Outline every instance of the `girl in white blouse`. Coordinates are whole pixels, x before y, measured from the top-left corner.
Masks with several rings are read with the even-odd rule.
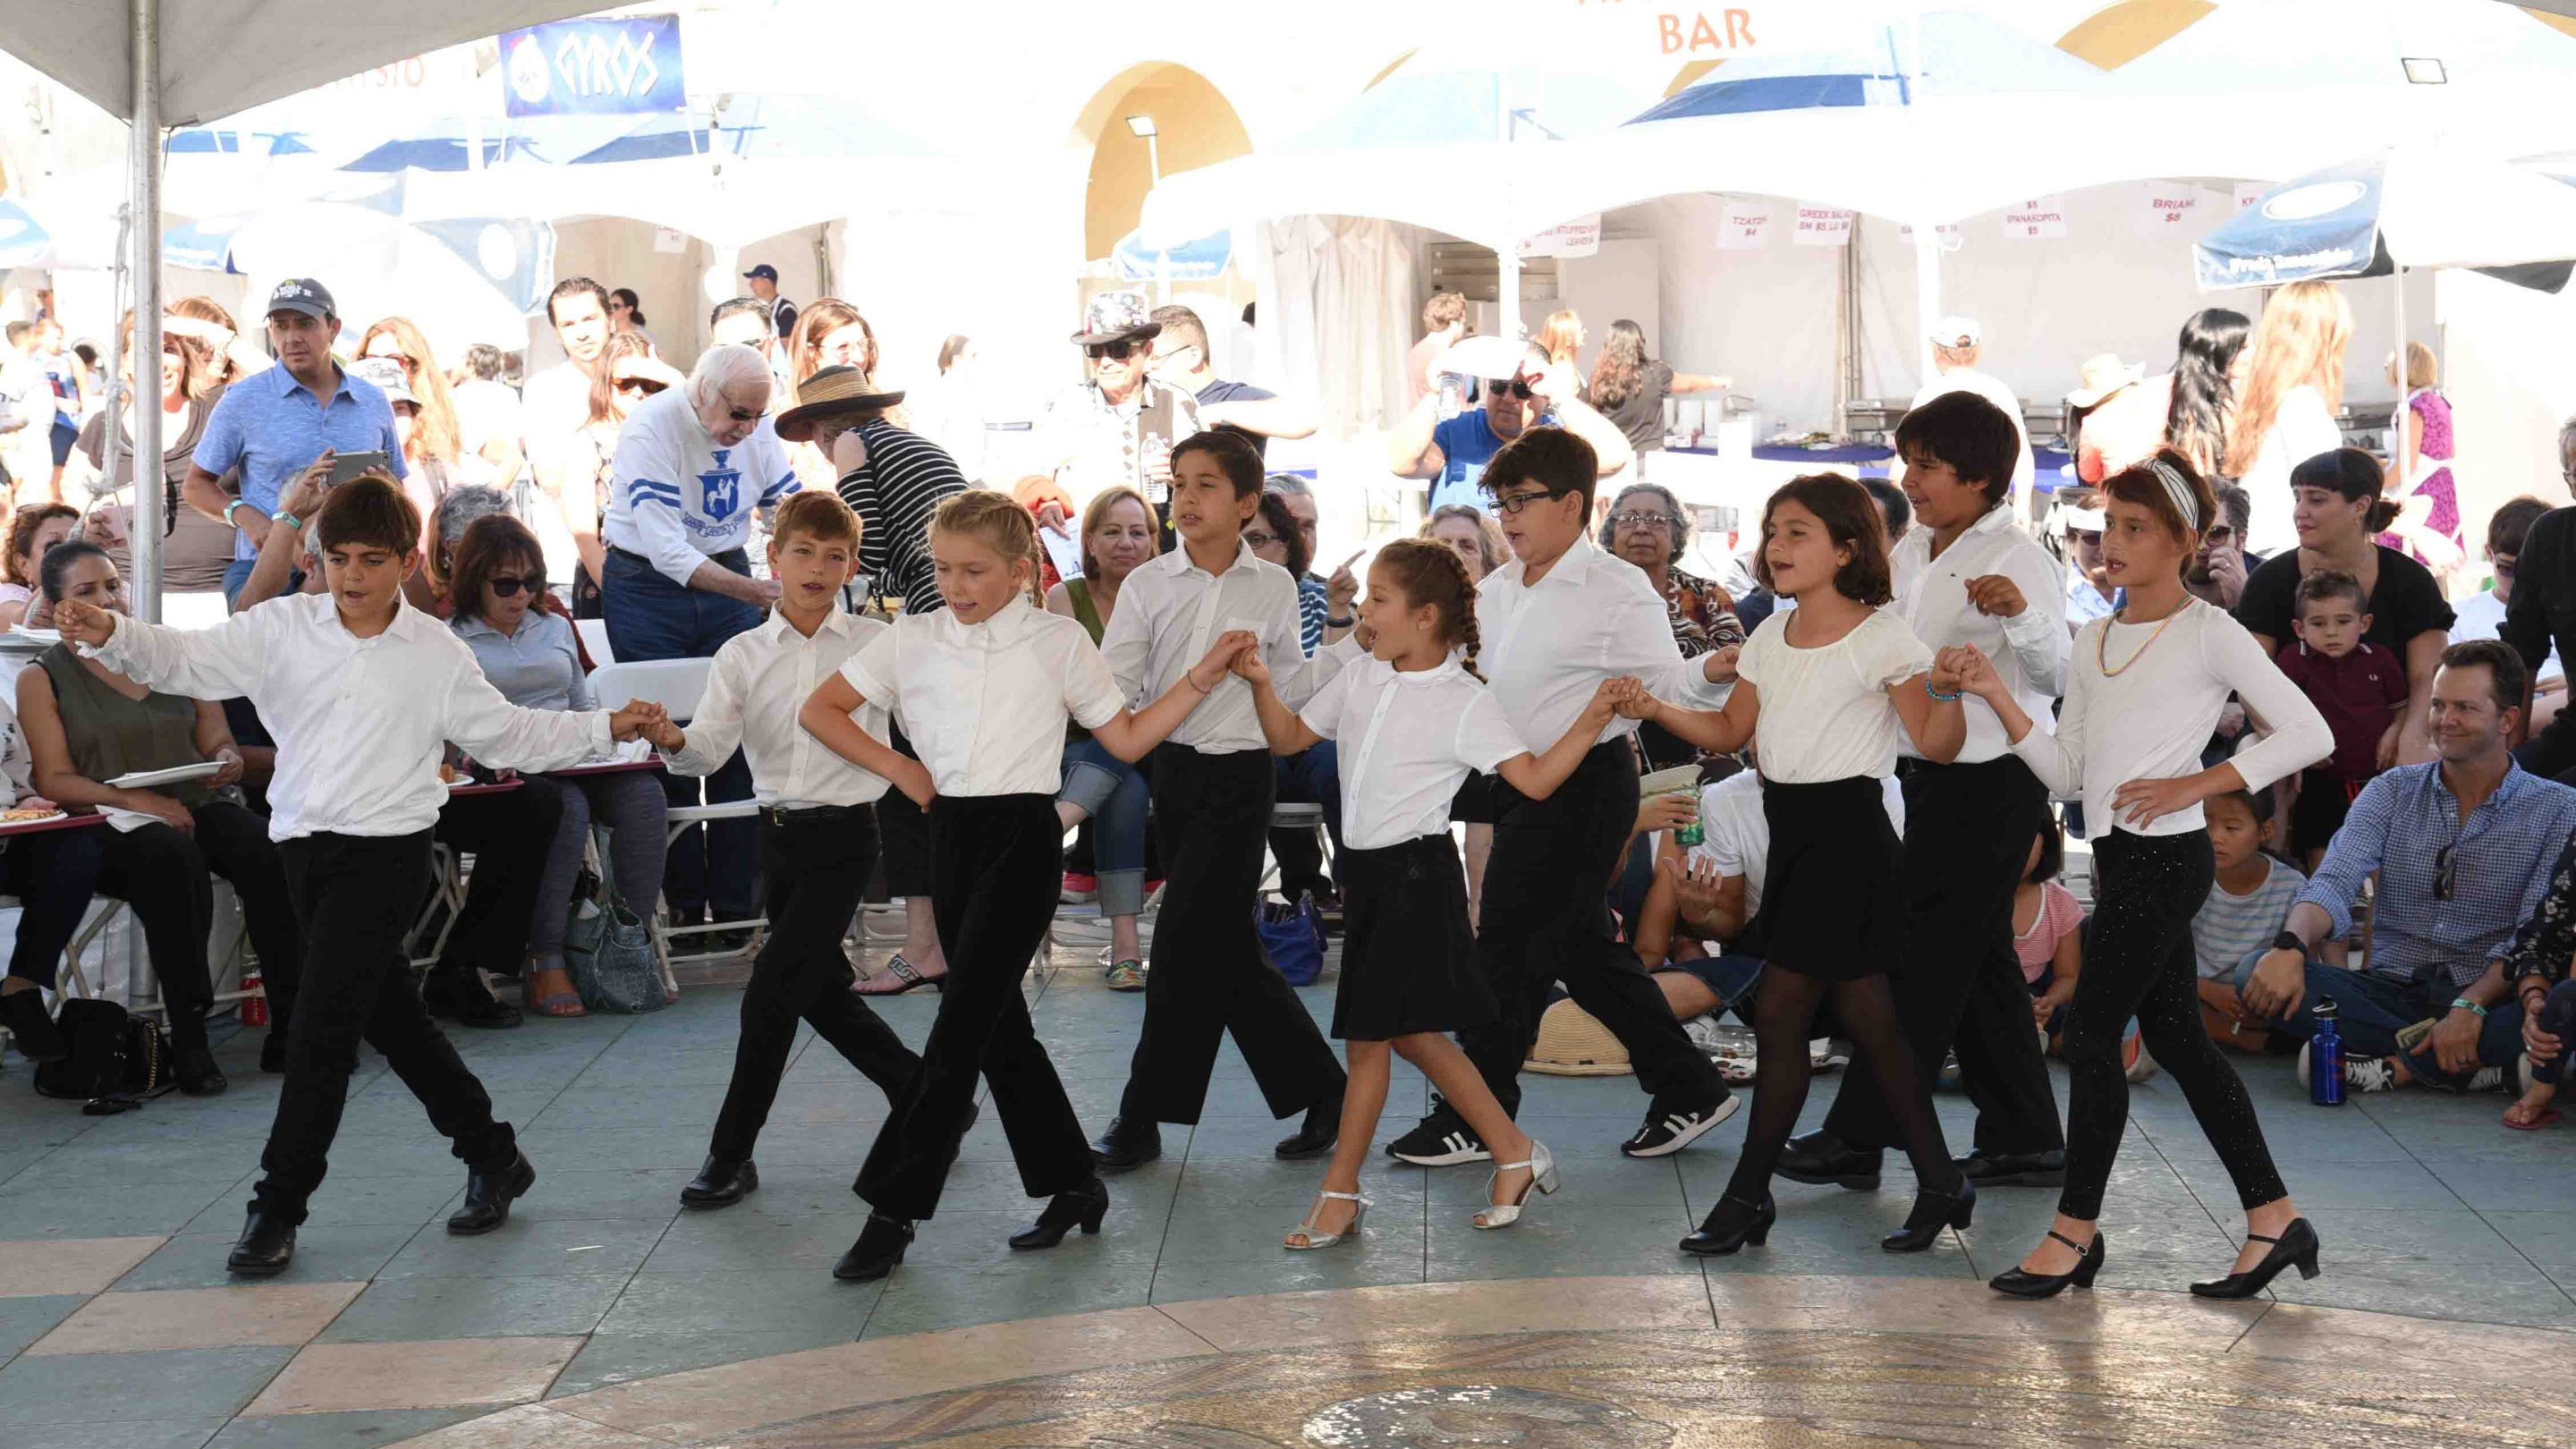
[[[2315,1277],[2318,1236],[2290,1203],[2241,1080],[2210,1039],[2199,1008],[2191,922],[2213,883],[2214,861],[2200,803],[2214,795],[2262,788],[2330,754],[2333,737],[2315,708],[2229,615],[2192,597],[2182,585],[2204,525],[2217,516],[2214,493],[2180,454],[2168,450],[2106,481],[2105,568],[2128,602],[2117,615],[2091,622],[2077,638],[2063,710],[2055,732],[2037,729],[1983,656],[1967,645],[1943,653],[1968,688],[1992,705],[2018,752],[2056,795],[2082,794],[2089,818],[2107,824],[2094,841],[2097,896],[2092,937],[2063,1038],[2069,1074],[2068,1172],[2055,1222],[2041,1245],[1991,1286],[2015,1296],[2042,1297],[2092,1282],[2106,1255],[2096,1219],[2128,1114],[2120,1046],[2126,1021],[2136,1018],[2147,1049],[2177,1082],[2233,1181],[2247,1215],[2249,1240],[2233,1273],[2191,1288],[2206,1297],[2253,1297],[2291,1263]],[[2201,750],[2231,692],[2278,731],[2213,768],[2201,769]]]
[[[1067,719],[1078,720],[1115,756],[1133,762],[1159,744],[1223,678],[1233,653],[1255,642],[1249,633],[1227,632],[1152,705],[1131,714],[1103,658],[1080,623],[1030,606],[1036,544],[1032,519],[1005,494],[973,490],[945,500],[931,518],[931,550],[946,609],[902,616],[819,686],[798,713],[803,728],[848,761],[889,781],[929,812],[933,912],[950,970],[917,1075],[896,1100],[854,1186],[874,1211],[833,1274],[851,1282],[883,1278],[902,1258],[918,1221],[932,1216],[969,1120],[977,1077],[987,1079],[1029,1196],[1052,1198],[1035,1224],[1009,1240],[1014,1249],[1052,1248],[1075,1226],[1096,1234],[1109,1205],[1080,1123],[1030,1019],[1020,985],[1056,906],[1063,834],[1055,809]],[[895,713],[920,757],[908,758],[860,727],[853,714],[871,701]]]
[[[1475,671],[1478,638],[1473,587],[1457,554],[1436,543],[1400,539],[1382,548],[1370,568],[1359,628],[1370,655],[1340,671],[1296,713],[1282,701],[1257,650],[1236,655],[1233,669],[1249,682],[1264,734],[1274,754],[1293,756],[1328,738],[1342,744],[1344,941],[1332,1034],[1346,1041],[1348,1073],[1337,1144],[1314,1208],[1283,1240],[1293,1251],[1326,1248],[1358,1232],[1369,1201],[1359,1193],[1359,1174],[1384,1107],[1395,1052],[1421,1069],[1495,1155],[1488,1206],[1472,1218],[1476,1228],[1507,1228],[1532,1190],[1553,1194],[1559,1179],[1552,1154],[1518,1127],[1448,1033],[1483,1026],[1496,1016],[1495,1001],[1476,958],[1460,858],[1448,835],[1450,803],[1469,773],[1497,773],[1531,800],[1549,797],[1588,754],[1625,690],[1604,680],[1590,705],[1543,757],[1533,757]]]
[[[1969,1226],[1975,1190],[1950,1158],[1929,1098],[1929,1084],[1896,1020],[1886,969],[1901,956],[1908,915],[1901,843],[1883,808],[1884,783],[1894,772],[1902,732],[1926,759],[1948,764],[1966,739],[1957,680],[1894,612],[1885,522],[1872,496],[1849,477],[1822,473],[1797,478],[1767,503],[1756,569],[1762,584],[1799,605],[1769,618],[1741,648],[1734,691],[1721,712],[1698,712],[1663,704],[1641,689],[1626,696],[1621,713],[1657,721],[1684,740],[1720,754],[1756,744],[1771,844],[1756,931],[1771,967],[1756,998],[1757,1078],[1751,1125],[1734,1177],[1700,1228],[1681,1243],[1684,1252],[1718,1256],[1763,1243],[1776,1216],[1768,1181],[1808,1093],[1808,1030],[1827,996],[1882,1085],[1917,1176],[1918,1198],[1904,1228],[1882,1240],[1888,1251],[1926,1251],[1944,1228]]]

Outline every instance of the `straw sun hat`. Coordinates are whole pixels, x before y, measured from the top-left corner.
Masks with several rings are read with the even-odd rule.
[[[774,427],[778,437],[787,442],[811,442],[817,423],[861,413],[880,412],[903,401],[905,391],[879,391],[870,376],[861,368],[846,365],[820,369],[798,388],[796,405],[777,416]]]
[[[1536,1039],[1524,1064],[1524,1070],[1549,1075],[1572,1076],[1611,1076],[1631,1074],[1632,1068],[1628,1051],[1602,1023],[1567,998],[1554,1003],[1544,1012]]]

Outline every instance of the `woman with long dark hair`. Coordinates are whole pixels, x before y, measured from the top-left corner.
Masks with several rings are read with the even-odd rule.
[[[1666,363],[1649,358],[1643,329],[1633,320],[1621,318],[1610,325],[1583,398],[1619,428],[1638,454],[1662,448],[1664,435],[1663,402],[1671,394],[1729,389],[1731,378],[1677,372]]]
[[[193,332],[165,330],[157,379],[162,421],[164,511],[161,578],[164,608],[171,622],[203,626],[224,618],[221,581],[232,557],[233,529],[185,504],[181,491],[195,448],[224,390],[221,354]],[[108,465],[108,416],[102,411],[88,419],[74,446],[103,474],[80,533],[110,550],[120,574],[130,572],[130,544],[135,505],[132,442],[135,395],[129,394],[115,423],[120,442],[111,470]],[[120,366],[131,386],[133,366],[131,313],[121,323]]]
[[[2177,342],[2177,358],[2171,377],[2164,441],[2205,477],[2221,477],[2236,406],[2239,377],[2244,364],[2251,360],[2245,349],[2252,332],[2252,321],[2243,314],[2226,308],[2207,308],[2195,314],[2184,323]]]

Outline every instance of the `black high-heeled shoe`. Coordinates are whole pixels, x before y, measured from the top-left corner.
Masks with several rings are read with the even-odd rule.
[[[1963,1177],[1955,1193],[1920,1191],[1903,1227],[1883,1237],[1880,1247],[1889,1253],[1915,1253],[1928,1250],[1934,1246],[1945,1228],[1967,1229],[1970,1225],[1976,1198],[1976,1183]]]
[[[1096,1177],[1079,1189],[1055,1195],[1033,1225],[1008,1239],[1008,1246],[1015,1251],[1043,1250],[1056,1247],[1074,1227],[1078,1226],[1088,1236],[1099,1232],[1111,1200],[1105,1185]]]
[[[2037,1299],[2052,1297],[2069,1286],[2091,1288],[2107,1257],[2105,1239],[2098,1229],[2090,1245],[2081,1245],[2052,1229],[2046,1234],[2083,1255],[2074,1269],[2062,1274],[2030,1273],[2017,1266],[1990,1279],[1989,1286],[1996,1291],[2015,1297]]]
[[[884,1278],[901,1262],[915,1235],[912,1223],[871,1212],[860,1236],[838,1261],[831,1272],[840,1281],[871,1281]]]
[[[2241,1272],[2233,1272],[2218,1280],[2190,1284],[2192,1295],[2214,1299],[2246,1299],[2261,1293],[2284,1269],[2296,1265],[2303,1279],[2314,1279],[2322,1272],[2317,1259],[2322,1240],[2305,1217],[2294,1219],[2277,1238],[2248,1233],[2249,1242],[2268,1242],[2274,1245],[2254,1268]]]
[[[1722,1256],[1734,1254],[1747,1244],[1762,1246],[1777,1217],[1775,1201],[1767,1194],[1756,1204],[1728,1194],[1722,1196],[1698,1229],[1680,1241],[1679,1250],[1695,1256]]]

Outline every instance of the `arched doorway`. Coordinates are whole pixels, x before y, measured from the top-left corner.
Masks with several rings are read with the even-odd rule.
[[[1108,258],[1120,238],[1139,225],[1143,200],[1153,184],[1156,160],[1164,176],[1241,156],[1251,151],[1249,136],[1232,105],[1209,79],[1182,65],[1150,61],[1127,69],[1104,84],[1076,120],[1076,135],[1092,149],[1085,199],[1084,259]],[[1149,121],[1154,134],[1150,141],[1130,122]]]

